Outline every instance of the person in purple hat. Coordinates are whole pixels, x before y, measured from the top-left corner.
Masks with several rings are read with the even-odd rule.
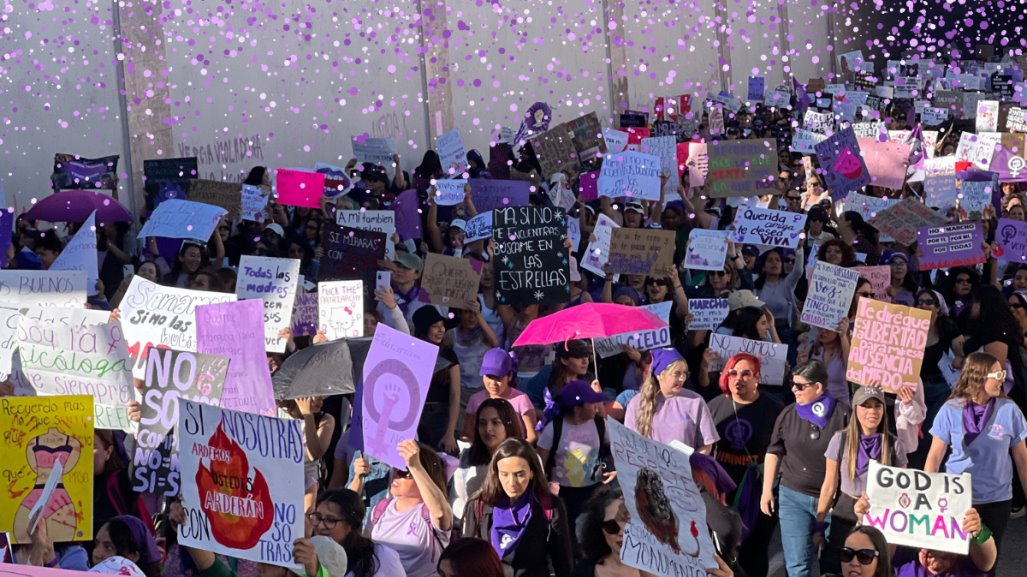
[[[469,440],[474,438],[475,419],[473,418],[481,404],[489,398],[500,398],[509,402],[521,417],[522,432],[526,434],[526,440],[533,445],[537,439],[535,428],[537,422],[535,410],[527,394],[511,387],[514,377],[513,360],[508,352],[499,347],[488,350],[483,357],[480,372],[484,386],[484,389],[473,394],[468,401],[462,434],[463,438]]]

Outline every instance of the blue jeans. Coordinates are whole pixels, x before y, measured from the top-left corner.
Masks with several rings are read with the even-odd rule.
[[[816,518],[817,498],[789,489],[781,484],[779,488],[778,504],[781,540],[788,577],[808,577],[819,575],[818,571],[810,570],[815,554],[812,541],[810,527]]]

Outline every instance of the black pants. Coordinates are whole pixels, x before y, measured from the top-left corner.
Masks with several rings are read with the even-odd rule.
[[[602,485],[600,482],[594,485],[586,487],[574,487],[560,486],[559,496],[563,502],[566,509],[568,524],[572,534],[572,542],[576,544],[577,540],[576,520],[580,516],[584,509],[584,505],[591,497]]]
[[[830,526],[820,558],[820,569],[822,574],[835,573],[841,573],[840,558],[840,552],[848,535],[856,524],[854,509],[855,500],[850,496],[840,492],[837,502],[832,509],[830,517]]]
[[[1007,500],[998,502],[983,504],[975,504],[974,507],[980,515],[982,523],[990,529],[995,539],[997,549],[1001,552],[1001,545],[1002,537],[1006,530],[1010,516],[1011,510],[1011,501]]]
[[[767,516],[760,513],[746,540],[740,546],[737,560],[749,577],[763,576],[768,575],[770,542],[778,523],[777,515]]]

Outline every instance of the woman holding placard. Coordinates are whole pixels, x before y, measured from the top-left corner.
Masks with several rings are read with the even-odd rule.
[[[949,400],[940,410],[931,429],[933,440],[924,470],[928,472],[939,472],[947,449],[951,448],[951,453],[945,463],[945,471],[952,474],[972,473],[973,505],[980,514],[983,524],[994,534],[996,546],[1000,548],[1011,510],[1013,471],[1014,463],[1022,484],[1027,484],[1027,421],[1018,406],[1004,394],[1003,385],[1007,375],[998,359],[987,353],[975,352],[966,357],[961,374]]]

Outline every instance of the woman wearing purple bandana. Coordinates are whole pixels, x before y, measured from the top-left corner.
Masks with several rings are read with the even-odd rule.
[[[570,577],[572,556],[571,535],[564,507],[560,499],[550,492],[538,454],[526,441],[516,438],[509,438],[500,445],[493,456],[485,482],[479,494],[467,504],[464,517],[463,536],[488,540],[501,558],[506,577],[531,577],[550,574],[550,568],[557,577]]]
[[[1027,421],[1018,406],[1004,394],[1003,385],[1007,375],[1001,363],[991,354],[977,352],[966,356],[961,374],[948,401],[942,407],[935,419],[930,432],[933,438],[924,471],[939,472],[947,449],[951,447],[951,453],[945,463],[945,471],[953,474],[972,473],[973,507],[979,512],[982,522],[993,534],[999,551],[1011,510],[1013,467],[1015,462],[1021,483],[1027,490]]]
[[[761,511],[768,516],[778,513],[785,564],[789,577],[809,577],[816,573],[810,569],[815,553],[810,534],[819,527],[816,514],[818,500],[826,473],[824,456],[834,432],[844,429],[847,417],[845,407],[826,394],[827,370],[820,361],[810,361],[795,368],[792,373],[792,390],[797,402],[786,407],[778,416],[764,462],[763,490],[761,500]],[[780,473],[780,482],[776,498],[773,489]]]

